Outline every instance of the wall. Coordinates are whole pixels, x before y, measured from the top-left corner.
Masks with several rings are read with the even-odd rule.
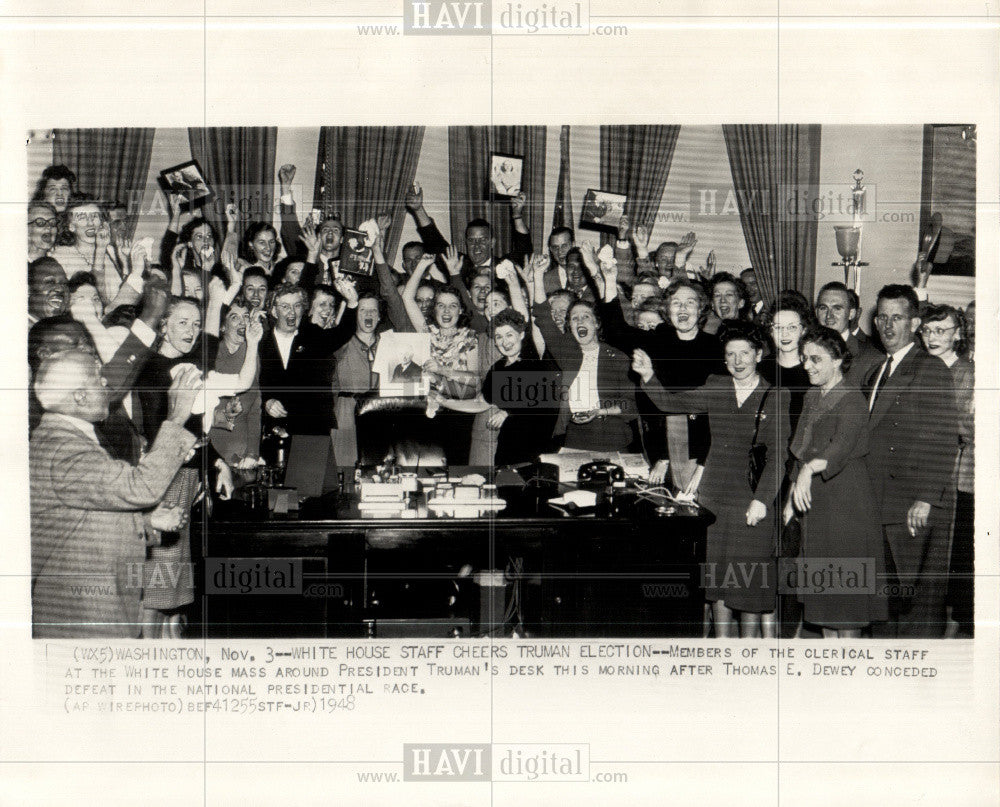
[[[878,126],[829,125],[822,128],[820,180],[825,185],[848,185],[856,167],[864,170],[864,182],[874,200],[877,220],[865,224],[861,258],[871,264],[862,270],[861,298],[869,302],[886,283],[908,283],[918,244],[923,127],[918,125]],[[707,251],[714,248],[720,271],[750,265],[738,217],[690,220],[689,202],[691,186],[704,185],[731,187],[732,181],[720,126],[683,126],[680,131],[669,176],[651,238],[653,246],[664,240],[677,240],[691,228],[699,238],[691,259],[693,266],[703,265]],[[447,240],[451,240],[448,200],[448,151],[446,126],[428,126],[415,175],[424,192],[425,206]],[[135,236],[152,236],[156,250],[166,224],[162,201],[158,197],[156,179],[161,169],[191,158],[186,129],[178,128],[157,129],[142,208],[155,214],[141,219]],[[297,165],[294,192],[300,216],[311,210],[319,127],[290,127],[278,129],[276,167],[288,162]],[[571,130],[571,185],[576,219],[585,190],[600,187],[598,126],[573,126]],[[536,248],[542,249],[551,224],[559,167],[559,126],[548,126],[543,230],[536,234]],[[815,288],[830,280],[843,279],[842,269],[829,265],[837,259],[832,222],[819,223]],[[974,297],[974,281],[970,278],[931,277],[929,292],[932,300],[965,306]],[[42,168],[51,162],[52,142],[42,130],[27,143],[29,196]],[[407,216],[400,244],[417,237],[412,217]],[[597,234],[581,230],[578,239],[598,243]],[[389,259],[398,263],[398,253]]]
[[[864,184],[869,190],[868,204],[870,210],[873,195],[875,220],[864,224],[860,258],[871,265],[862,269],[860,295],[863,302],[873,302],[879,289],[889,283],[910,284],[911,270],[918,251],[922,169],[923,125],[869,126],[838,125],[822,127],[820,184],[852,185],[852,173],[859,167],[864,173]],[[820,222],[817,251],[816,288],[829,281],[844,279],[842,267],[832,267],[831,263],[840,259],[836,249],[833,223]],[[930,300],[965,306],[974,296],[974,278],[940,278],[932,275],[928,288]],[[862,316],[866,330],[870,330],[869,310]]]

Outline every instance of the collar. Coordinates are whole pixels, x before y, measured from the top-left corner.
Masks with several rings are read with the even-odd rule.
[[[893,371],[898,367],[900,363],[915,345],[913,340],[904,347],[892,354],[891,353]],[[889,356],[887,353],[887,359]]]
[[[65,421],[83,434],[95,443],[99,444],[93,424],[76,416],[69,415],[64,413],[52,412],[52,415]]]

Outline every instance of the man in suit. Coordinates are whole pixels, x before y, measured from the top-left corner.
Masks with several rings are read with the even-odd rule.
[[[898,583],[901,588],[890,597],[890,623],[874,626],[875,635],[885,638],[905,637],[940,638],[945,630],[945,596],[947,588],[949,526],[947,516],[958,442],[957,421],[951,375],[943,361],[926,353],[914,340],[920,325],[918,300],[911,286],[888,285],[879,292],[875,324],[885,349],[884,361],[869,372],[864,387],[870,411],[868,464],[880,508],[889,577],[879,583]]]
[[[857,295],[844,284],[836,281],[825,284],[820,290],[815,305],[815,313],[819,324],[837,331],[845,341],[852,356],[851,368],[845,376],[846,386],[859,388],[874,367],[882,363],[885,359],[884,355],[879,351],[860,327],[855,328],[854,324],[860,314],[860,305]]]
[[[494,267],[503,259],[494,254],[496,243],[491,224],[483,219],[474,219],[467,224],[465,232],[465,252],[462,256],[461,278],[468,288],[479,270],[488,269],[492,276]],[[406,208],[414,218],[418,233],[424,245],[424,251],[428,254],[443,255],[450,245],[440,232],[435,222],[424,209],[422,188],[415,184],[405,196]],[[524,194],[511,198],[512,229],[511,252],[503,257],[522,266],[533,250],[531,237],[523,218],[523,212],[526,202]]]
[[[177,508],[155,508],[197,438],[183,429],[201,386],[200,374],[192,368],[179,374],[170,390],[168,417],[149,452],[135,465],[113,458],[100,446],[93,426],[108,416],[108,395],[99,360],[84,350],[65,350],[43,360],[33,385],[45,413],[30,440],[30,460],[33,635],[38,638],[134,638],[142,635],[142,571],[148,535],[154,530],[177,530],[182,516]]]
[[[352,338],[356,325],[358,296],[351,281],[340,279],[336,281],[336,289],[347,301],[347,309],[339,323],[327,330],[303,318],[308,306],[308,295],[301,287],[283,283],[275,289],[271,309],[274,326],[262,339],[259,348],[260,370],[259,380],[265,415],[265,433],[275,426],[281,426],[291,435],[301,434],[310,435],[330,434],[335,427],[333,381],[336,362],[334,353]]]

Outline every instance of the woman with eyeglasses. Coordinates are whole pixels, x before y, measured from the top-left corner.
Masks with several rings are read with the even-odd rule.
[[[787,445],[788,390],[774,389],[757,371],[766,343],[753,323],[731,322],[719,331],[728,376],[712,375],[701,388],[676,392],[666,389],[656,376],[651,358],[643,350],[634,351],[631,365],[654,404],[665,412],[707,412],[710,418],[712,438],[700,486],[700,502],[717,517],[707,532],[704,587],[706,600],[711,603],[716,638],[745,637],[775,638],[777,634],[775,570],[771,519],[767,517],[784,474]],[[763,455],[754,480],[750,473],[750,452],[755,445]]]
[[[784,523],[799,513],[802,528],[802,559],[791,571],[795,579],[782,581],[793,584],[803,608],[803,621],[821,627],[826,638],[860,638],[861,630],[873,622],[887,619],[887,600],[874,589],[884,578],[884,554],[875,493],[864,458],[868,453],[868,406],[862,394],[844,384],[844,374],[849,370],[852,356],[840,333],[818,325],[803,336],[800,348],[805,369],[812,385],[805,395],[801,414],[790,449],[794,459],[791,488],[783,510]]]
[[[956,493],[954,523],[947,598],[948,616],[947,637],[971,637],[973,633],[973,584],[974,562],[973,541],[974,501],[974,365],[967,357],[968,343],[963,312],[949,305],[931,305],[923,312],[920,332],[925,348],[929,353],[942,359],[951,370],[959,419],[959,451],[956,463]]]
[[[29,263],[45,256],[54,248],[59,225],[59,216],[55,208],[49,202],[41,201],[31,203],[28,208],[27,251],[27,259]]]
[[[770,384],[790,390],[790,430],[794,433],[805,395],[810,385],[809,377],[802,363],[800,352],[800,340],[813,323],[808,305],[787,297],[779,297],[766,318],[774,352],[762,360],[758,370]]]

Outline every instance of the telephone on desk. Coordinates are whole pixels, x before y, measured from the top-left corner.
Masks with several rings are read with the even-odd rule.
[[[606,461],[595,461],[580,466],[577,473],[577,482],[580,487],[605,487],[616,482],[623,482],[625,478],[624,469],[619,465]]]

